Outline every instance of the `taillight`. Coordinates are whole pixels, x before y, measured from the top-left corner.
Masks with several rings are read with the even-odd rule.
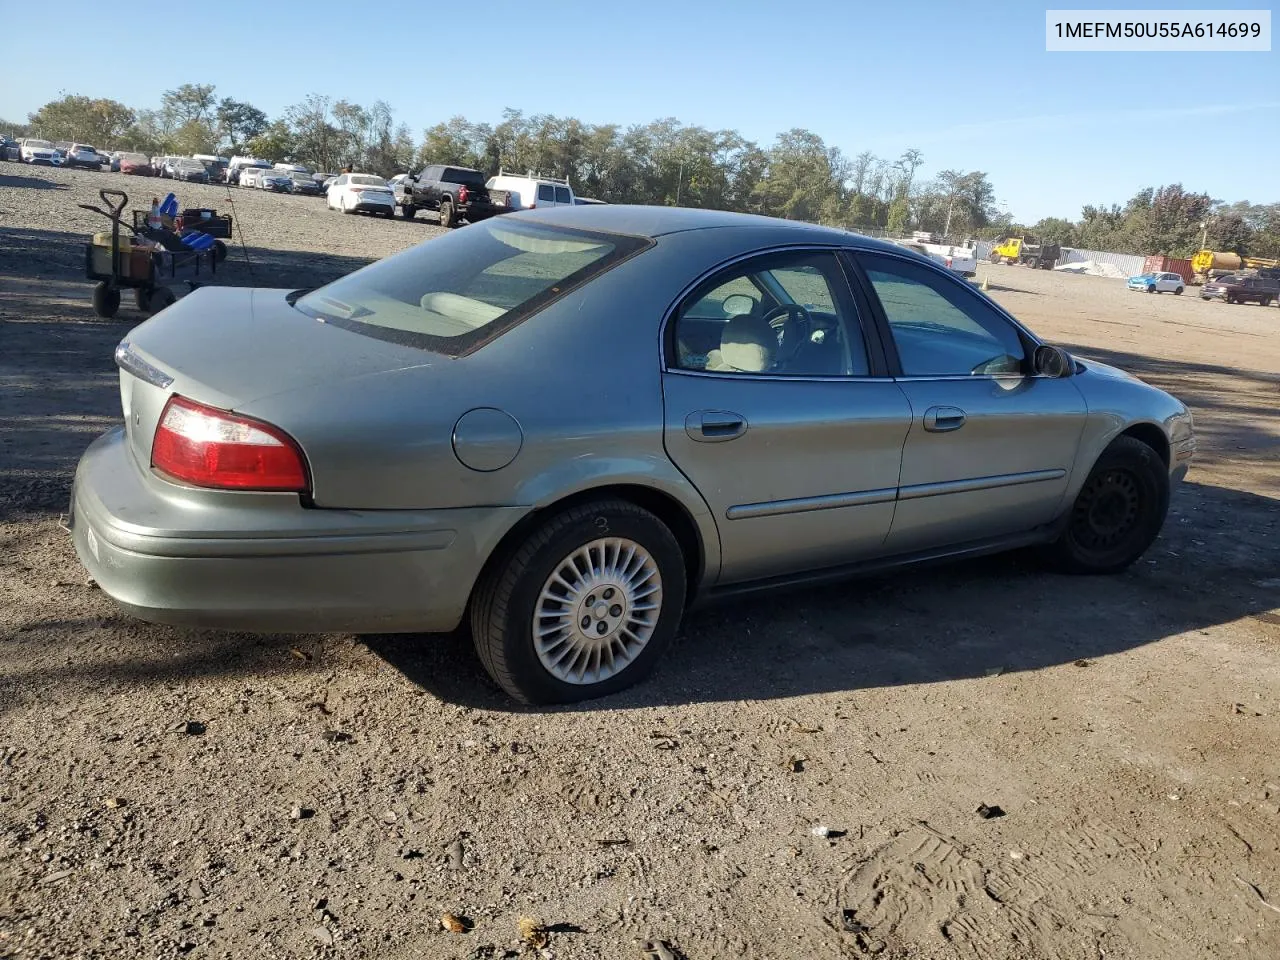
[[[301,451],[289,436],[271,425],[214,408],[174,395],[166,404],[153,441],[151,464],[155,469],[172,478],[198,486],[223,489],[306,492],[308,488],[306,465]]]
[[[467,202],[469,195],[469,189],[465,186],[461,186],[458,192],[458,202],[463,203]]]
[[[945,259],[945,264],[947,268],[951,268],[953,264],[953,260],[950,256]]]

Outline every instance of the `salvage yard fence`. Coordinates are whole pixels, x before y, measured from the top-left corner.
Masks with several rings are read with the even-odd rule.
[[[1069,263],[1091,261],[1110,264],[1123,271],[1126,277],[1141,274],[1146,259],[1142,256],[1079,248],[1062,247],[1062,256],[1058,260],[1059,265]],[[977,242],[974,249],[977,260],[986,261],[991,250],[995,245],[994,241],[983,240]]]

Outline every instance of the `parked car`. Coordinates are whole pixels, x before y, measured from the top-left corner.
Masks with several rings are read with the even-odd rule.
[[[0,161],[8,161],[16,158],[18,151],[18,147],[17,142],[0,133]]]
[[[423,169],[417,177],[406,178],[396,195],[402,216],[412,220],[419,209],[438,210],[441,227],[454,228],[463,220],[475,223],[505,211],[505,207],[499,208],[492,202],[483,174],[475,169],[445,165],[432,165]]]
[[[220,183],[225,182],[225,174],[229,164],[229,159],[217,155],[201,154],[193,154],[192,158],[202,163],[209,175],[209,183]]]
[[[68,516],[77,555],[97,584],[132,614],[161,623],[255,631],[450,632],[466,618],[481,661],[504,690],[523,702],[575,701],[615,691],[643,678],[665,651],[688,604],[794,581],[812,583],[911,563],[1039,544],[1063,570],[1113,574],[1136,562],[1162,530],[1172,488],[1186,473],[1196,446],[1191,415],[1179,400],[1116,369],[1047,344],[961,277],[889,244],[814,225],[698,209],[602,206],[531,211],[487,220],[411,248],[309,292],[205,285],[132,330],[116,350],[126,422],[97,439],[80,459]],[[608,344],[607,376],[581,376],[583,346]]]
[[[101,166],[101,160],[96,148],[91,146],[72,142],[66,153],[64,165],[70,168],[76,168],[98,170]]]
[[[60,166],[62,161],[58,156],[58,152],[52,143],[46,140],[31,138],[26,138],[20,141],[19,152],[20,162],[37,165]]]
[[[250,168],[266,169],[272,166],[269,162],[253,157],[236,155],[232,157],[228,165],[225,175],[225,180],[229,185],[250,186],[243,182],[243,171]]]
[[[181,181],[206,184],[210,182],[209,172],[204,163],[193,158],[176,158],[171,161],[169,168],[171,178]]]
[[[1172,292],[1176,295],[1181,295],[1185,288],[1185,281],[1178,273],[1168,272],[1152,272],[1130,277],[1127,282],[1127,288],[1131,290],[1140,290],[1150,293]]]
[[[261,189],[279,193],[287,193],[293,191],[293,174],[288,171],[277,169],[262,169],[256,178],[256,186]]]
[[[395,196],[386,180],[378,176],[352,173],[339,176],[327,192],[326,202],[329,209],[337,209],[344,213],[355,213],[360,212],[379,213],[392,218],[395,213]]]
[[[320,194],[323,195],[327,189],[328,183],[337,178],[338,174],[316,172],[311,175],[319,187]]]
[[[1227,275],[1205,283],[1201,288],[1200,298],[1204,300],[1219,299],[1231,304],[1253,302],[1267,307],[1274,300],[1280,300],[1280,280],[1258,276],[1238,275]]]
[[[292,184],[292,193],[311,196],[322,196],[321,184],[315,180],[313,175],[309,173],[294,172],[289,174]]]
[[[486,184],[496,203],[500,201],[496,194],[505,194],[505,205],[513,211],[559,206],[574,205],[575,201],[574,193],[567,179],[541,175],[519,176],[508,174],[500,170],[499,174],[489,179]]]
[[[255,166],[246,166],[238,169],[238,186],[246,188],[257,188],[259,185],[259,179],[264,173],[271,172],[269,167]]]
[[[142,153],[121,153],[118,159],[118,169],[120,173],[128,175],[147,176],[154,176],[155,172],[148,157]]]

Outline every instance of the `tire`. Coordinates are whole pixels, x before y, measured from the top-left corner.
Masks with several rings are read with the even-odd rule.
[[[439,223],[441,227],[448,229],[456,226],[456,217],[453,205],[449,200],[442,200],[439,207]]]
[[[1260,306],[1267,307],[1271,305],[1272,299],[1271,297],[1264,297],[1260,302]]]
[[[225,242],[221,240],[215,240],[214,247],[214,257],[215,263],[220,264],[226,261],[228,254],[228,248]]]
[[[150,291],[145,287],[139,287],[134,289],[134,299],[137,309],[141,312],[146,313],[150,313]]]
[[[1149,285],[1146,289],[1147,294],[1155,294],[1157,291],[1155,285]]]
[[[994,265],[997,265],[1001,263],[1001,259],[1000,255],[993,253],[988,254],[990,262]]]
[[[646,677],[675,636],[683,610],[686,590],[685,560],[676,538],[657,517],[636,505],[615,499],[574,506],[548,518],[509,552],[493,561],[472,596],[469,617],[476,652],[489,675],[513,698],[525,704],[567,703],[603,696],[625,688]],[[574,669],[590,670],[594,636],[582,631],[605,629],[610,651],[630,658],[613,672],[589,682],[572,679]],[[580,593],[572,594],[553,582],[582,550],[589,554],[588,570],[599,564],[595,587],[589,581]],[[538,651],[534,634],[536,615],[549,627],[562,616],[565,644]],[[638,550],[625,569],[644,559],[631,581],[615,572],[616,552]],[[656,581],[659,609],[638,616],[627,602],[653,598]],[[644,636],[645,640],[629,650],[622,645],[623,625],[632,626],[631,637]],[[568,575],[577,583],[582,582],[581,565]],[[574,640],[583,645],[581,656],[572,653]],[[572,600],[542,596],[553,591]],[[557,652],[568,657],[569,664],[556,660]],[[603,659],[596,660],[596,671],[605,670]],[[651,589],[636,596],[632,589]]]
[[[1026,260],[1026,265],[1032,269],[1038,269],[1039,265],[1039,259],[1035,257],[1031,257]]]
[[[339,202],[339,208],[341,213],[345,215],[349,215],[353,212],[349,209],[348,209],[345,196],[343,196]]]
[[[151,293],[148,312],[152,315],[158,313],[172,304],[176,301],[176,296],[168,286],[156,286]]]
[[[394,219],[395,213],[394,208],[391,209],[384,212],[384,214],[387,219]]]
[[[1177,296],[1181,296],[1184,292],[1184,289],[1181,285],[1174,290],[1174,294]]]
[[[1170,490],[1167,468],[1157,452],[1137,438],[1122,436],[1114,440],[1099,457],[1071,508],[1067,528],[1049,550],[1055,563],[1064,572],[1079,574],[1107,574],[1120,572],[1136,561],[1150,546],[1161,530],[1168,510]]]
[[[409,220],[415,219],[417,210],[416,206],[412,205],[401,205],[401,215],[404,219]]]
[[[92,296],[92,304],[95,314],[100,317],[108,319],[114,317],[120,306],[120,293],[119,289],[111,287],[105,281],[101,281],[95,285]]]

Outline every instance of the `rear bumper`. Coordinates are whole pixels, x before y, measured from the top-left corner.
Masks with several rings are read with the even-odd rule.
[[[498,208],[491,205],[478,206],[469,203],[460,205],[457,209],[459,216],[473,223],[487,219],[501,213],[503,208]]]
[[[69,526],[80,561],[103,590],[130,613],[144,620],[182,626],[262,632],[444,632],[458,627],[483,564],[503,534],[525,513],[523,508],[505,507],[428,511],[366,511],[306,509],[290,494],[210,494],[164,483],[138,469],[121,427],[94,441],[80,461],[73,484]]]
[[[396,209],[394,201],[388,200],[386,201],[361,201],[351,208],[358,211],[371,212],[392,212]]]

